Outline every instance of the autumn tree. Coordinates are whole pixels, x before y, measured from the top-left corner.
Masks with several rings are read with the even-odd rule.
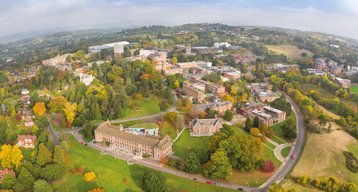
[[[17,145],[11,146],[13,145],[6,144],[4,145],[2,145],[1,148],[0,155],[1,167],[11,169],[16,168],[21,164],[23,157],[22,151],[21,151]]]
[[[77,105],[78,104],[74,103],[73,104],[68,102],[68,103],[65,104],[65,108],[63,110],[66,116],[67,121],[67,125],[68,127],[72,127],[72,123],[76,114],[77,106]]]
[[[5,175],[2,179],[1,187],[2,189],[6,189],[9,190],[13,188],[13,187],[16,183],[16,179],[14,175],[8,173],[8,174]]]
[[[38,180],[34,182],[34,192],[53,192],[53,189],[49,183],[46,182],[48,181],[42,180]]]
[[[67,154],[65,150],[60,146],[56,145],[54,149],[54,153],[53,158],[54,163],[58,163],[57,164],[65,166],[66,164],[66,158]]]
[[[62,112],[62,111],[64,108],[67,102],[66,98],[62,97],[64,96],[59,96],[57,97],[52,97],[52,98],[48,105],[50,109],[51,112],[54,113],[58,112]]]
[[[37,116],[42,117],[43,115],[46,111],[45,103],[43,102],[38,102],[34,105],[33,110],[34,112]]]
[[[42,143],[39,146],[38,154],[37,156],[36,163],[41,166],[44,166],[52,161],[52,154],[50,150]]]
[[[18,192],[25,191],[32,191],[33,186],[35,179],[33,176],[26,168],[22,167],[20,171],[20,173],[17,179],[17,181],[14,187],[12,188],[16,191],[20,191]]]
[[[96,180],[96,176],[94,172],[88,172],[84,174],[84,180],[88,182],[94,182]]]
[[[229,162],[229,160],[227,156],[225,151],[221,149],[219,149],[213,154],[212,154],[209,162],[206,169],[204,171],[204,175],[213,179],[228,179],[232,174],[232,168]]]

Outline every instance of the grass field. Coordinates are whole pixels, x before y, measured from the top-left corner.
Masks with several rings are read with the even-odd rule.
[[[319,93],[321,97],[328,98],[333,98],[337,97],[333,94],[329,92],[317,85],[304,83],[303,85],[302,83],[302,89],[305,93],[306,92],[310,90],[315,90]],[[345,99],[340,98],[341,101],[348,106],[352,107],[355,112],[358,112],[358,103],[355,102],[351,100]]]
[[[303,154],[299,162],[296,166],[292,173],[293,176],[301,176],[306,175],[313,178],[325,176],[333,176],[343,181],[349,182],[358,183],[358,174],[353,173],[346,168],[345,163],[345,158],[342,152],[348,150],[358,155],[358,141],[347,133],[341,130],[336,130],[328,134],[319,134],[309,133],[307,138],[307,142],[304,149]]]
[[[211,138],[207,136],[199,137],[191,137],[188,129],[186,129],[174,144],[173,147],[174,154],[180,157],[185,157],[185,156],[190,149],[196,148],[200,148],[206,150],[208,150],[208,143],[210,139]]]
[[[159,123],[158,121],[159,128],[159,132],[162,137],[166,137],[164,136],[169,135],[171,139],[175,139],[177,135],[177,130],[171,123],[164,121],[160,121]]]
[[[96,187],[103,187],[107,191],[125,192],[132,191],[142,191],[141,186],[141,179],[144,173],[147,168],[137,165],[127,165],[126,162],[119,160],[107,155],[100,155],[100,152],[80,144],[71,136],[69,140],[70,149],[69,153],[71,158],[70,168],[75,168],[79,166],[84,166],[87,171],[94,171],[97,177],[96,182],[90,183],[84,181],[81,173],[67,171],[63,178],[52,183],[55,191],[68,192],[85,192]],[[220,192],[222,191],[227,192],[232,190],[225,189],[214,186],[201,183],[168,174],[164,174],[166,177],[167,191],[187,191],[210,192]]]
[[[350,89],[351,92],[355,94],[358,94],[358,86],[356,85],[357,86],[352,86]]]
[[[285,54],[290,62],[305,61],[311,59],[313,55],[313,53],[307,50],[303,49],[298,49],[297,46],[293,45],[265,45],[265,47],[269,49],[269,50],[278,54]],[[308,54],[307,55],[306,57],[302,57],[300,54],[304,52]]]
[[[127,119],[132,118],[149,115],[155,114],[160,112],[160,109],[159,104],[161,99],[153,95],[147,98],[143,98],[140,102],[137,109],[135,110],[136,109],[133,110],[129,108],[125,108],[120,111],[120,118],[118,119]]]
[[[283,157],[287,157],[288,156],[291,149],[291,147],[286,147],[282,149],[281,154]]]
[[[282,186],[285,189],[294,189],[299,192],[322,192],[322,191],[316,188],[307,186],[307,187],[300,185],[296,184],[296,183],[289,179],[287,181],[286,179]]]

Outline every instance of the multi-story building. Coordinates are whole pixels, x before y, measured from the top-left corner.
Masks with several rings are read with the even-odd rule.
[[[122,54],[124,51],[124,46],[130,44],[126,41],[120,41],[122,42],[118,42],[106,44],[101,45],[91,46],[88,48],[88,52],[92,54],[93,53],[97,53],[101,51],[102,50],[109,49],[113,49],[114,53],[117,54]]]
[[[95,141],[100,142],[107,143],[111,147],[126,151],[131,152],[139,156],[147,154],[153,157],[154,159],[159,160],[167,157],[172,154],[172,142],[169,136],[167,134],[164,138],[160,139],[139,135],[134,134],[124,131],[122,125],[116,126],[113,125],[108,121],[99,125],[94,131],[95,135]]]
[[[186,94],[191,97],[195,100],[199,102],[202,102],[205,98],[205,93],[204,95],[205,85],[193,84],[185,82],[183,84],[183,89]],[[204,91],[202,88],[203,88],[204,85]]]
[[[194,52],[198,54],[206,54],[215,53],[219,51],[219,49],[214,47],[192,47],[192,52]]]
[[[202,80],[198,78],[192,77],[191,80],[191,82],[196,83],[200,83],[205,85],[205,90],[209,92],[220,96],[224,94],[225,94],[226,90],[225,92],[225,87],[211,82]]]
[[[216,118],[212,119],[194,119],[188,123],[191,130],[191,135],[194,136],[210,136],[219,131],[223,126],[219,119]]]
[[[204,112],[210,110],[218,111],[218,114],[222,115],[228,110],[232,110],[232,103],[229,101],[221,101],[217,102],[209,103],[199,104],[195,104],[193,105],[193,109],[198,112]]]
[[[25,88],[26,89],[23,89],[21,93],[22,93],[22,99],[21,97],[23,104],[23,108],[21,112],[22,114],[22,118],[24,121],[25,128],[26,127],[31,127],[35,125],[35,124],[33,120],[31,111],[28,108],[30,104],[30,101],[29,90]]]
[[[321,71],[325,69],[326,65],[326,63],[325,59],[321,58],[316,58],[315,61],[315,69],[317,69]]]
[[[250,106],[243,108],[240,112],[241,114],[249,118],[253,118],[252,119],[256,117],[259,118],[260,122],[265,124],[267,126],[271,126],[277,123],[279,123],[285,120],[286,118],[286,113],[283,111],[273,108],[269,106],[257,105],[252,105],[254,106]]]

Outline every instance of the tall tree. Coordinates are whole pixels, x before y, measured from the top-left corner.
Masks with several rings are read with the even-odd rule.
[[[165,180],[166,180],[164,176],[161,172],[153,170],[149,170],[145,172],[143,177],[142,180],[143,186],[143,190],[146,192],[165,192],[167,187],[166,184]]]
[[[16,168],[21,164],[23,157],[22,151],[21,151],[17,145],[11,146],[13,145],[6,144],[1,146],[0,157],[1,165],[4,169],[5,168],[11,169]]]
[[[43,102],[38,102],[34,105],[33,110],[34,112],[37,116],[42,117],[42,116],[46,111],[45,103]]]
[[[33,186],[35,179],[33,176],[26,168],[22,167],[20,171],[20,173],[17,179],[17,183],[15,184],[14,189],[17,192],[21,192],[32,191]]]
[[[50,184],[45,181],[46,180],[38,180],[34,182],[34,192],[53,192],[53,189]]]
[[[52,161],[52,154],[50,150],[42,143],[39,145],[39,149],[36,161],[37,164],[41,166],[44,166]]]
[[[213,154],[212,154],[209,162],[207,167],[204,171],[204,175],[213,179],[228,179],[232,174],[232,168],[229,162],[229,160],[227,156],[225,151],[221,149],[219,149]]]
[[[57,164],[65,166],[66,164],[66,157],[67,155],[65,150],[60,146],[55,146],[53,158],[54,163],[58,163]]]

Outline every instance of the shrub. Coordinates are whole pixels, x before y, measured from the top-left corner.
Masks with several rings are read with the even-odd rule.
[[[96,180],[96,176],[94,172],[88,172],[84,174],[84,180],[88,182],[92,182]]]
[[[358,161],[356,157],[351,152],[345,151],[342,153],[345,155],[346,159],[346,165],[347,169],[348,169],[353,172],[356,173],[358,172]]]
[[[267,162],[266,160],[262,166],[262,170],[265,172],[273,172],[275,170],[275,166],[273,162],[271,160],[267,160]]]

